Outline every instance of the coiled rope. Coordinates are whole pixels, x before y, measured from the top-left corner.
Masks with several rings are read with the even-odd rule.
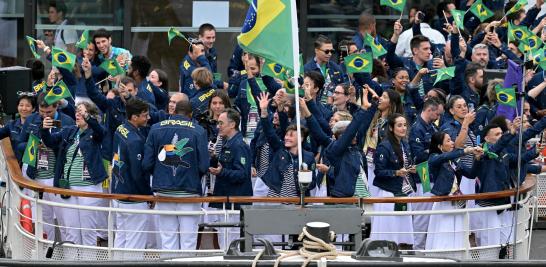
[[[331,259],[335,259],[341,255],[351,255],[351,252],[343,252],[337,251],[335,246],[333,244],[329,244],[324,241],[323,240],[312,235],[308,232],[306,227],[303,227],[302,232],[298,237],[298,241],[303,241],[303,247],[296,251],[290,251],[278,250],[276,251],[282,255],[277,258],[275,262],[274,267],[278,267],[281,261],[287,258],[297,256],[301,256],[305,258],[305,260],[301,266],[306,267],[310,261],[317,260],[322,258]],[[258,261],[264,252],[266,250],[261,250],[256,256],[253,261],[252,267],[256,267]],[[332,231],[330,231],[330,239],[332,242],[335,238],[335,233]],[[321,251],[320,252],[310,251],[312,249]],[[306,237],[308,239],[303,239]]]

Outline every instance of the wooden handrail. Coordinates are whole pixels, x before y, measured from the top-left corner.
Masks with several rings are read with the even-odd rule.
[[[184,198],[141,195],[114,194],[79,191],[42,185],[32,180],[23,177],[18,163],[13,151],[9,138],[2,139],[2,146],[11,178],[18,186],[39,192],[44,192],[65,195],[119,200],[124,201],[172,202],[181,203],[196,203],[200,202],[219,203],[251,203],[258,202],[281,203],[299,203],[299,198],[295,197],[238,197],[234,196],[230,197],[190,197]],[[380,203],[406,203],[429,202],[454,201],[461,200],[476,200],[502,198],[516,196],[516,189],[502,191],[498,192],[452,196],[409,197],[382,197],[358,198],[354,197],[344,198],[322,197],[309,197],[305,198],[306,203],[354,204],[359,202],[367,204]],[[536,185],[536,175],[528,175],[524,183],[520,189],[520,193],[526,193],[534,189]]]

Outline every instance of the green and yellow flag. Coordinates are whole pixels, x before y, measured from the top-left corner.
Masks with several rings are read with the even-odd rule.
[[[29,136],[22,160],[22,162],[28,164],[29,166],[36,167],[38,153],[38,149],[40,141],[40,139],[33,134],[31,133]]]
[[[76,56],[73,54],[62,49],[61,49],[54,47],[52,49],[52,60],[53,66],[54,66],[67,69],[67,70],[72,71],[76,62]]]
[[[406,0],[381,0],[380,3],[380,5],[385,6],[387,6],[397,10],[402,13],[404,9],[406,4]]]
[[[113,77],[119,75],[125,74],[125,71],[119,64],[115,59],[107,59],[102,63],[98,66],[103,69]]]
[[[527,27],[514,25],[513,24],[509,22],[508,27],[508,42],[514,41],[516,40],[521,41],[526,39],[531,35],[533,34]]]
[[[480,22],[483,22],[488,19],[494,15],[493,11],[492,11],[483,4],[482,0],[477,0],[470,8],[469,10],[477,17],[479,18]]]
[[[77,47],[83,50],[83,49],[87,49],[88,44],[90,43],[89,34],[89,30],[85,30],[80,37],[79,41],[76,43],[76,47]]]
[[[260,56],[268,59],[290,69],[294,69],[294,65],[293,61],[294,57],[292,34],[292,23],[297,23],[297,21],[292,21],[291,14],[291,10],[297,8],[291,4],[294,2],[290,0],[253,0],[254,6],[250,6],[247,12],[245,20],[240,34],[237,38],[239,44],[243,50]]]
[[[375,38],[369,34],[366,34],[365,40],[365,44],[371,47],[373,58],[377,58],[387,53],[386,49],[385,49],[379,41],[378,37]]]
[[[544,48],[540,48],[540,49],[531,50],[528,54],[527,56],[529,60],[533,61],[533,64],[536,65],[540,64],[540,62],[544,60],[544,52],[545,54]]]
[[[252,94],[251,88],[249,83],[247,81],[246,94],[247,98],[247,102],[252,106],[250,107],[256,107],[256,103],[254,98]],[[255,77],[255,79],[262,93],[267,91],[267,88],[263,82],[262,78],[260,77]]]
[[[524,49],[525,51],[529,51],[536,50],[542,47],[543,43],[543,42],[540,37],[532,33],[530,33],[532,34],[522,41],[521,43],[525,44]]]
[[[507,17],[508,15],[516,12],[523,8],[527,5],[528,1],[529,0],[518,0],[518,1],[506,14]]]
[[[430,192],[431,190],[430,179],[430,175],[429,171],[428,160],[417,165],[416,166],[416,170],[419,177],[421,181],[422,189],[423,187],[423,192]]]
[[[28,44],[31,51],[33,55],[37,60],[38,58],[39,60],[40,56],[37,52],[36,47],[36,40],[33,38],[29,36],[26,36],[27,44]]]
[[[65,83],[61,80],[59,80],[47,94],[44,98],[45,102],[49,105],[51,105],[56,102],[60,100],[65,98],[72,97],[70,91]]]
[[[360,54],[353,54],[348,56],[344,58],[344,64],[346,65],[347,73],[372,73],[373,63],[372,53],[362,53]]]
[[[483,145],[483,149],[484,155],[491,159],[496,159],[498,158],[498,154],[495,153],[491,151],[490,152],[489,145],[486,141]]]
[[[287,70],[281,65],[268,59],[265,59],[262,71],[262,75],[265,75],[276,78],[283,79],[285,78],[286,72]]]
[[[172,41],[175,37],[179,37],[184,39],[185,40],[189,43],[190,43],[184,35],[178,30],[173,27],[171,27],[168,32],[168,39],[169,45],[170,45]]]
[[[455,9],[450,10],[450,11],[454,20],[455,26],[460,29],[463,30],[464,28],[464,21],[465,11],[455,10],[457,9]]]
[[[432,75],[432,76],[436,76],[436,79],[433,85],[441,81],[450,79],[454,77],[455,75],[455,68],[454,66],[452,67],[448,67],[440,69],[437,69],[437,73]]]
[[[495,85],[495,89],[497,100],[499,104],[509,106],[515,108],[517,104],[516,101],[515,89],[513,88],[503,88],[499,85],[497,85],[496,87]]]

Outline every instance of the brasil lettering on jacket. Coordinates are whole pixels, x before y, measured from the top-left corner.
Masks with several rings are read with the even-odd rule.
[[[128,133],[129,135],[129,130],[126,128],[125,128],[123,124],[119,126],[118,125],[117,132],[118,132],[125,138],[127,139]]]
[[[215,91],[215,89],[212,89],[210,90],[206,93],[202,95],[198,98],[200,102],[202,102],[212,95]]]
[[[193,126],[193,122],[189,121],[175,120],[165,120],[161,122],[160,121],[160,126],[171,125],[176,125],[188,127],[192,128],[196,128]]]

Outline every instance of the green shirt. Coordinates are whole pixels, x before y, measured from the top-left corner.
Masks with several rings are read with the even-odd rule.
[[[66,163],[64,166],[64,176],[68,181],[70,186],[86,186],[93,185],[93,183],[90,179],[88,168],[85,166],[83,154],[79,148],[79,133],[78,133],[74,142],[68,149],[66,157]],[[68,172],[70,168],[70,174]]]

